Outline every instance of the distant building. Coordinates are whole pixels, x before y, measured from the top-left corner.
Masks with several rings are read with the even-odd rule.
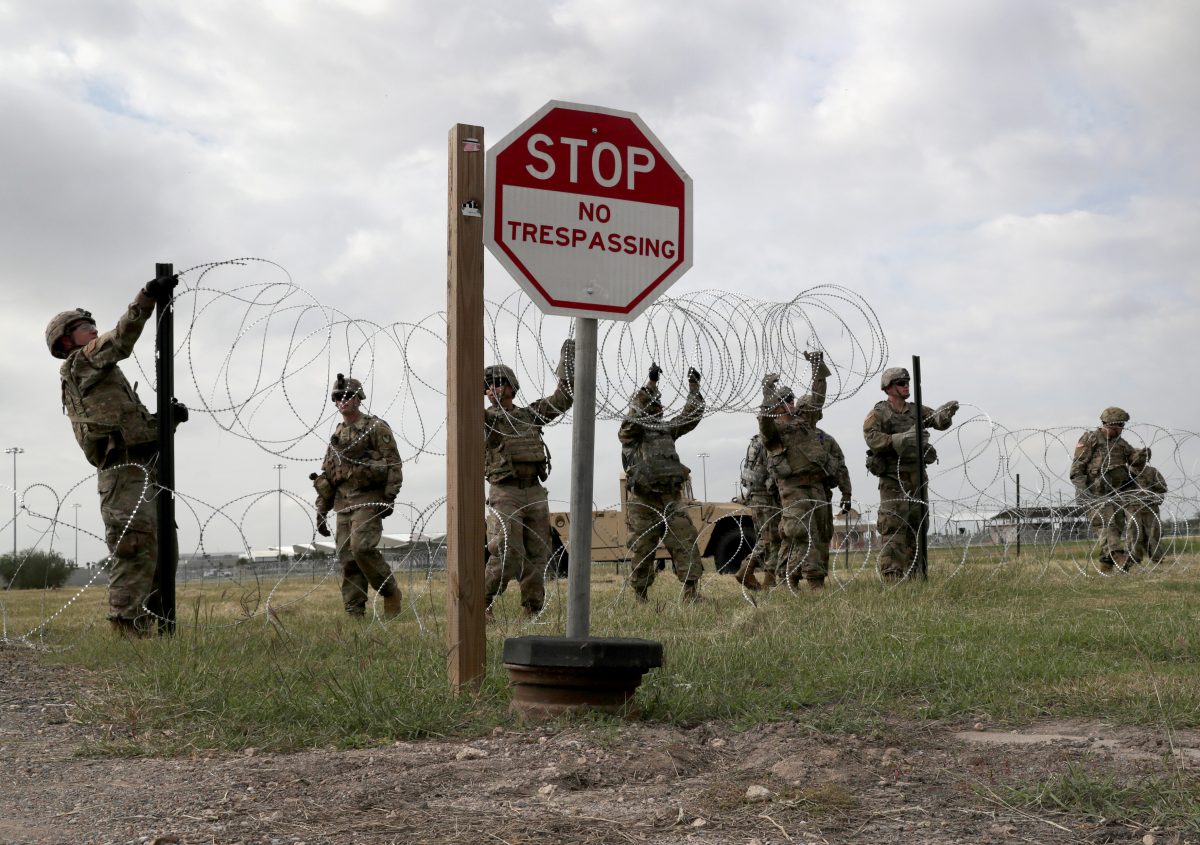
[[[1090,538],[1090,521],[1087,509],[1083,506],[1072,504],[1059,507],[1035,507],[1007,508],[988,518],[987,529],[993,542],[1000,544],[1015,543],[1018,537],[1025,543],[1049,543]]]

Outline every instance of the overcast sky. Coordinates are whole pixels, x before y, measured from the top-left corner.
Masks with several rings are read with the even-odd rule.
[[[108,329],[160,260],[181,269],[248,255],[278,264],[223,269],[203,279],[215,292],[181,297],[181,321],[193,340],[177,370],[178,396],[193,407],[243,405],[244,416],[199,414],[180,431],[180,493],[223,510],[205,529],[207,551],[234,550],[239,524],[255,548],[275,544],[275,463],[284,462],[284,488],[309,501],[307,478],[331,429],[324,384],[375,326],[409,323],[375,348],[371,398],[388,397],[380,413],[433,453],[443,448],[441,399],[429,388],[401,384],[444,373],[447,133],[456,122],[483,125],[492,144],[552,98],[638,112],[695,181],[695,264],[671,295],[716,289],[777,303],[822,283],[847,288],[874,308],[894,365],[921,354],[927,403],[961,400],[970,431],[1038,429],[1036,459],[1059,464],[1105,405],[1124,405],[1147,440],[1199,428],[1200,400],[1192,386],[1200,325],[1200,154],[1200,5],[1182,0],[781,3],[775,2],[407,2],[0,2],[0,153],[5,164],[0,252],[4,402],[0,412],[2,446],[20,446],[17,486],[39,512],[62,496],[69,526],[77,501],[81,529],[101,534],[94,480],[60,410],[57,366],[43,344],[44,325],[59,310],[82,305]],[[702,451],[710,498],[729,499],[754,418],[744,411],[715,414],[678,445],[700,482]],[[873,382],[831,406],[823,425],[843,443],[864,507],[878,500],[862,466],[861,421],[881,392]],[[422,512],[445,491],[442,458],[429,452],[407,464],[404,497]],[[268,321],[228,293],[290,278],[292,311]],[[1001,483],[995,458],[985,456],[970,473],[943,459],[944,496]],[[597,426],[597,500],[616,501],[615,422]],[[549,316],[522,353],[554,359],[570,320]],[[553,431],[552,498],[568,496],[569,427]],[[516,285],[489,256],[486,295],[500,302]],[[308,366],[281,380],[292,331],[319,333],[297,345]],[[312,529],[299,506],[285,506],[285,539],[306,540]],[[321,352],[325,308],[353,321]],[[126,371],[153,408],[152,379],[131,363]],[[195,550],[199,530],[181,516],[183,551]],[[20,517],[21,546],[38,538],[38,522]],[[523,384],[526,400],[551,387],[551,359],[541,385]],[[103,545],[84,535],[79,556],[95,560]],[[151,373],[152,339],[145,337],[138,355]],[[822,338],[833,355],[849,342],[835,334]],[[70,530],[55,542],[72,555]],[[399,515],[386,530],[409,530]]]

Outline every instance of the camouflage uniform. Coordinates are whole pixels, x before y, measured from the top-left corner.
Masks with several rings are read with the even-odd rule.
[[[827,569],[818,550],[821,540],[821,519],[826,502],[824,480],[830,474],[826,449],[816,438],[815,419],[825,402],[827,377],[830,372],[819,355],[812,355],[814,371],[810,394],[803,397],[789,413],[784,406],[792,392],[789,388],[778,386],[771,375],[764,382],[764,402],[758,418],[760,433],[767,450],[770,470],[778,488],[782,510],[779,526],[781,541],[776,575],[779,580],[786,579],[794,588],[803,576],[813,588],[820,588],[826,576]]]
[[[906,401],[902,411],[895,410],[888,400],[876,404],[864,421],[863,432],[868,451],[867,467],[879,480],[880,505],[877,526],[881,536],[880,571],[885,579],[900,579],[913,572],[924,571],[923,561],[918,560],[918,533],[928,518],[927,507],[921,499],[919,453],[923,451],[926,466],[937,460],[936,451],[926,444],[920,451],[915,441],[916,405]],[[945,430],[951,426],[957,403],[950,401],[936,410],[924,405],[921,410],[926,429]],[[890,373],[900,372],[908,379],[907,370],[885,370],[885,382]],[[895,437],[910,432],[910,438]]]
[[[1131,550],[1133,562],[1149,560],[1156,563],[1163,559],[1165,551],[1161,543],[1162,530],[1160,508],[1169,489],[1161,472],[1148,464],[1152,452],[1148,447],[1134,450],[1130,468],[1136,489],[1133,494],[1136,502],[1131,525],[1135,526],[1136,534]]]
[[[825,496],[825,503],[818,526],[820,533],[820,539],[814,538],[820,570],[827,572],[831,553],[830,549],[834,533],[834,513],[832,503],[832,492],[835,487],[839,489],[841,496],[841,510],[847,510],[852,496],[852,485],[843,452],[834,438],[820,428],[815,428],[816,441],[824,448],[826,455],[826,474],[823,484]]]
[[[1135,449],[1119,434],[1109,439],[1103,427],[1084,433],[1076,444],[1070,472],[1070,478],[1077,492],[1077,500],[1089,506],[1091,523],[1101,541],[1099,560],[1102,571],[1110,571],[1115,564],[1123,566],[1127,564],[1124,537],[1127,520],[1136,504],[1130,496],[1134,486],[1129,469]],[[1123,426],[1129,415],[1117,408],[1108,408],[1101,416],[1102,422],[1109,424],[1118,422]]]
[[[403,479],[401,458],[390,426],[383,419],[364,413],[356,421],[337,424],[322,464],[322,473],[314,482],[318,495],[318,519],[325,520],[331,510],[336,513],[336,550],[342,573],[341,594],[345,611],[352,615],[365,615],[369,587],[374,588],[390,607],[399,612],[399,588],[389,566],[378,549],[382,536],[382,526],[402,485]],[[365,398],[358,380],[346,379],[344,388]]]
[[[752,511],[757,541],[737,575],[738,580],[747,586],[751,585],[754,571],[761,568],[767,577],[764,586],[771,586],[778,566],[780,544],[779,523],[782,509],[777,485],[769,470],[767,453],[760,434],[755,434],[750,441],[742,468],[741,481],[744,491],[743,500]]]
[[[660,396],[656,381],[650,381],[636,392],[618,432],[626,475],[627,495],[625,521],[631,560],[630,584],[639,599],[644,599],[656,576],[655,553],[661,541],[671,555],[675,576],[685,585],[685,597],[690,600],[696,597],[697,584],[703,572],[696,529],[687,513],[681,492],[691,472],[680,460],[674,445],[676,440],[696,428],[702,417],[706,402],[699,391],[698,373],[690,383],[688,397],[679,415],[663,422]]]
[[[66,357],[60,368],[62,402],[76,439],[90,464],[98,469],[97,485],[111,562],[108,617],[114,624],[140,632],[149,631],[155,622],[145,607],[153,589],[160,540],[155,502],[158,418],[147,410],[117,364],[130,356],[154,308],[154,299],[140,291],[114,329],[64,354],[57,339],[49,336],[59,332],[46,330],[54,357]],[[66,330],[68,311],[51,322]],[[177,545],[173,525],[163,540]],[[80,311],[77,322],[91,322],[89,313]]]
[[[485,475],[489,483],[487,527],[489,557],[485,571],[485,605],[489,606],[513,578],[519,581],[522,607],[529,616],[539,613],[544,605],[544,578],[552,550],[552,537],[549,517],[548,492],[541,482],[547,479],[550,471],[549,454],[542,437],[542,427],[568,411],[574,402],[572,389],[574,344],[570,339],[564,343],[557,372],[558,380],[555,392],[524,407],[505,408],[496,405],[485,409]],[[505,366],[488,367],[489,372],[503,373],[504,381],[517,391],[515,375]]]

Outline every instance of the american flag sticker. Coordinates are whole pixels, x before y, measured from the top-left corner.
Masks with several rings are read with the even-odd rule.
[[[463,142],[463,152],[476,152],[480,151],[481,147],[479,140],[475,138],[466,138]]]

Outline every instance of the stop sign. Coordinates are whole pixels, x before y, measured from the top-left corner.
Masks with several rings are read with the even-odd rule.
[[[485,241],[489,249],[545,313],[632,320],[692,266],[692,180],[635,113],[552,100],[491,148],[487,153]]]

